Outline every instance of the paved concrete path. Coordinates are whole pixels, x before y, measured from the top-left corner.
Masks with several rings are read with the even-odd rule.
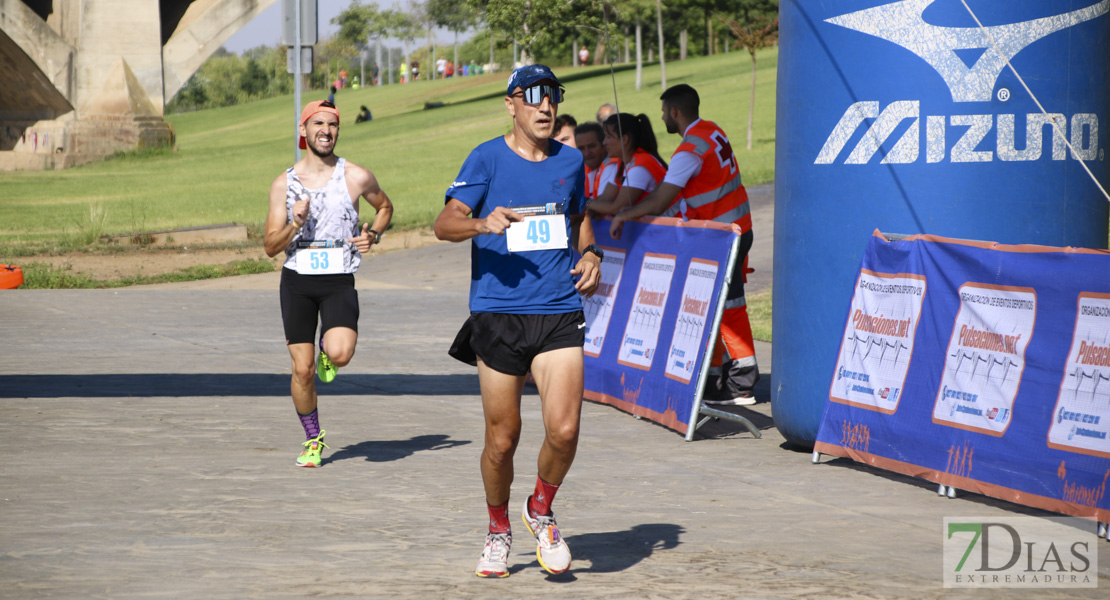
[[[374,257],[360,273],[361,340],[354,362],[321,391],[320,412],[330,446],[323,469],[294,468],[303,435],[288,396],[288,357],[284,348],[275,281],[255,276],[217,282],[227,289],[168,285],[98,291],[16,291],[0,293],[0,438],[7,442],[0,468],[0,598],[537,598],[892,598],[1105,598],[1110,572],[1110,544],[1101,544],[1101,590],[946,590],[941,587],[942,519],[947,516],[985,517],[1043,513],[977,496],[938,498],[932,485],[838,459],[812,465],[809,453],[790,449],[773,426],[768,401],[771,376],[759,384],[760,405],[734,409],[762,427],[762,440],[727,422],[709,423],[695,442],[604,405],[585,403],[580,452],[555,506],[575,561],[570,573],[549,577],[535,560],[535,545],[516,516],[511,578],[488,582],[473,575],[487,520],[478,470],[483,425],[475,371],[444,353],[466,313],[468,246],[443,244]],[[538,399],[530,389],[523,401],[525,424],[512,500],[514,514],[532,487],[541,428]],[[770,274],[770,204],[757,205],[756,277]],[[758,345],[764,374],[771,372],[769,344]]]

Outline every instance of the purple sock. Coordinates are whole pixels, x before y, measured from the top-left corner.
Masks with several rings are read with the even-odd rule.
[[[320,429],[318,417],[318,412],[315,408],[311,413],[304,415],[298,414],[306,435],[306,439],[312,439],[318,436],[320,432]]]

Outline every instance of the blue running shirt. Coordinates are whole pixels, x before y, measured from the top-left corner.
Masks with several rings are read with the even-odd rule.
[[[511,150],[502,136],[475,147],[465,161],[455,181],[447,191],[445,202],[455,198],[470,207],[472,218],[485,218],[498,206],[517,207],[551,203],[562,204],[568,241],[570,237],[569,215],[582,213],[584,203],[584,165],[581,152],[552,140],[550,156],[541,162],[530,162]],[[509,253],[505,237],[491,234],[472,237],[472,276],[469,302],[470,312],[485,312],[523,314],[557,314],[582,310],[582,303],[574,287],[570,248]]]

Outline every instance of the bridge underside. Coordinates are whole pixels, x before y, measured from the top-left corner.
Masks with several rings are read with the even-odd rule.
[[[100,159],[115,152],[170,145],[174,142],[173,130],[162,120],[164,105],[224,42],[277,0],[160,0],[156,3],[127,0],[0,0],[0,170],[61,168]]]
[[[19,119],[29,120],[52,119],[73,109],[65,95],[46,79],[30,57],[4,31],[0,30],[0,99],[0,119],[5,120]]]

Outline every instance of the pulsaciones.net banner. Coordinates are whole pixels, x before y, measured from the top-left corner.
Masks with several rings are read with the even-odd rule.
[[[863,257],[843,331],[815,449],[939,483],[1069,515],[1110,521],[1110,502],[1106,494],[1110,471],[1110,252],[1037,246],[1012,246],[921,236],[890,242],[876,231]]]
[[[651,218],[625,223],[620,241],[611,238],[607,219],[594,222],[596,242],[605,252],[599,289],[593,297],[583,300],[587,323],[585,351],[585,397],[654,421],[685,434],[690,424],[700,370],[729,264],[730,251],[737,236],[729,226],[706,221],[684,221],[672,218]]]

